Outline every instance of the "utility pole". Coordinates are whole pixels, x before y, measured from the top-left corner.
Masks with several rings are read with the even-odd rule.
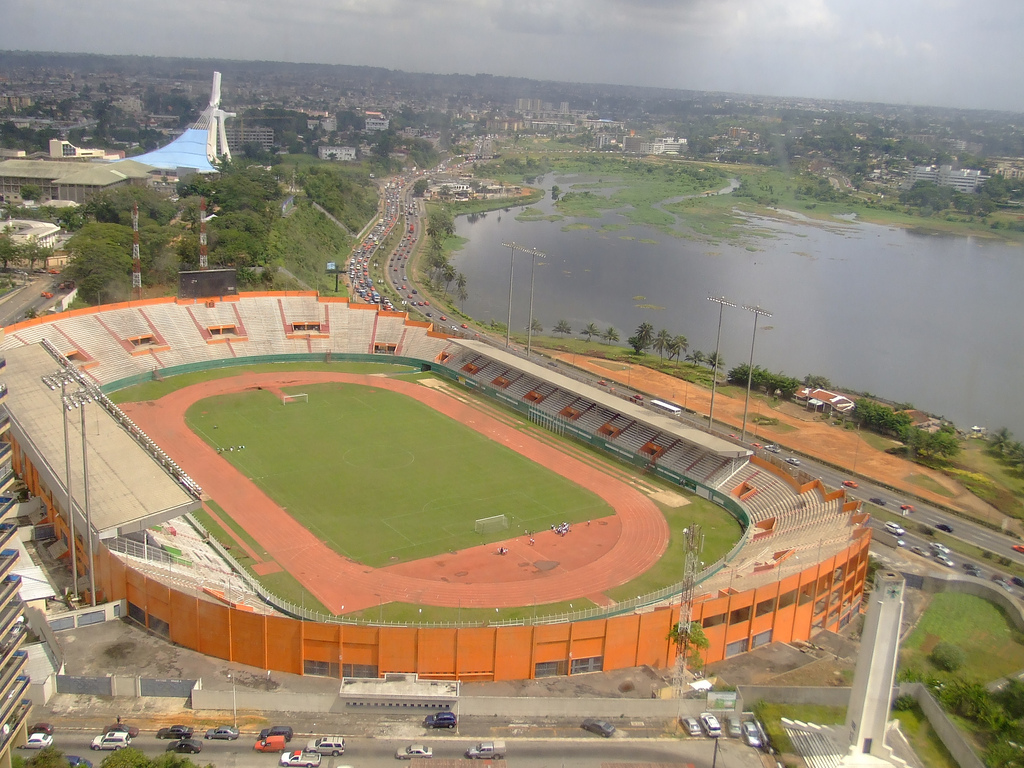
[[[510,265],[508,303],[508,314],[506,336],[506,348],[510,347],[510,336],[512,320],[512,306],[513,286],[514,264],[514,255],[517,250],[532,255],[535,264],[536,257],[546,258],[546,255],[540,252],[535,249],[522,247],[513,241],[506,243],[502,243],[502,247],[510,247]],[[532,270],[531,273],[531,315],[530,319],[531,329],[528,333],[532,333],[532,307],[533,287]],[[532,339],[528,336],[528,344]]]

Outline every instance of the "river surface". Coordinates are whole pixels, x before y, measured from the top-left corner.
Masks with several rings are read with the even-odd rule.
[[[758,321],[754,363],[802,379],[807,373],[827,376],[835,387],[868,392],[952,419],[962,430],[978,424],[992,430],[1004,426],[1024,438],[1024,354],[1021,349],[1024,314],[1018,306],[1024,286],[1024,247],[993,240],[923,234],[903,229],[843,220],[819,225],[788,217],[751,219],[751,227],[764,234],[710,244],[666,235],[653,228],[636,226],[608,231],[601,226],[629,224],[621,214],[609,213],[602,219],[518,222],[521,207],[488,213],[472,222],[460,216],[456,233],[470,240],[452,261],[468,278],[465,311],[481,322],[507,319],[510,251],[500,243],[513,241],[548,255],[535,269],[534,314],[548,334],[559,319],[568,320],[576,334],[588,323],[617,330],[623,343],[643,321],[688,338],[691,350],[714,351],[719,311],[707,296],[723,296],[737,305],[759,305],[773,314]],[[755,314],[726,306],[722,326],[722,353],[726,369],[749,360]],[[516,253],[513,292],[512,328],[526,330],[529,315],[530,256]],[[583,178],[559,175],[540,180],[548,190],[556,182],[564,191]],[[550,196],[532,206],[555,214]],[[592,229],[562,230],[573,222],[591,224]]]

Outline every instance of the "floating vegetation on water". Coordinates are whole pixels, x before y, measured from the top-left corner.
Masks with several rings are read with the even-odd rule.
[[[642,295],[638,295],[631,298],[635,301],[640,302],[645,301],[647,297]]]
[[[633,241],[637,239],[635,236],[624,235],[619,237],[619,239],[629,241]]]
[[[761,250],[756,247],[751,245],[748,245],[744,248],[748,251],[753,252],[757,252]]]
[[[666,307],[658,305],[650,304],[636,304],[636,308],[651,310],[664,310]]]
[[[594,228],[591,225],[586,223],[572,223],[562,227],[563,232],[579,230],[590,230]],[[558,218],[563,218],[559,216]],[[553,218],[549,220],[554,220]]]
[[[628,229],[628,225],[622,224],[613,223],[604,224],[601,229],[605,231],[618,231]]]
[[[639,241],[640,243],[658,245],[659,241],[653,239],[645,238],[641,238]]]
[[[815,257],[811,253],[800,251],[793,251],[794,254],[808,259],[812,259]]]
[[[559,221],[565,217],[560,214],[546,214],[539,209],[532,207],[526,207],[515,217],[517,221],[524,222],[549,221]]]
[[[707,256],[716,257],[721,256],[721,252],[719,251],[707,251],[706,254]]]

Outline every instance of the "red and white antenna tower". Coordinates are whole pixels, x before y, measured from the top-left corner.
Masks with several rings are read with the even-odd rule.
[[[208,268],[207,235],[206,225],[207,219],[206,210],[207,212],[207,206],[205,197],[201,197],[200,202],[200,224],[199,247],[199,266],[202,271]]]
[[[141,264],[139,240],[138,219],[138,207],[136,202],[133,206],[132,217],[133,238],[132,255],[133,261],[132,284],[133,294],[137,300],[142,300],[142,287]]]

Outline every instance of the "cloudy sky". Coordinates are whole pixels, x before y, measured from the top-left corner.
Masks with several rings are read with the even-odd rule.
[[[511,75],[542,79],[643,85],[762,94],[834,98],[1024,111],[1023,1],[1016,0],[287,0],[3,0],[0,49],[195,56],[367,65],[421,72]]]

